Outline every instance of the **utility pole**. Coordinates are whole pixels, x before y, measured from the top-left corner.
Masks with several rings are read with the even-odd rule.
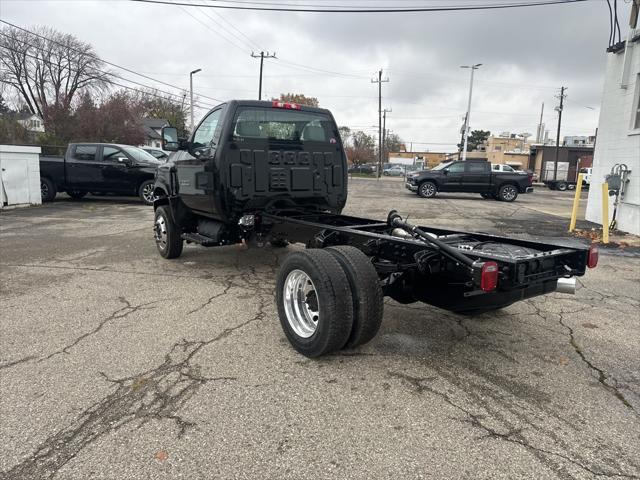
[[[261,51],[259,55],[252,52],[251,55],[254,58],[260,58],[260,64],[259,83],[258,100],[261,100],[262,94],[262,88],[263,68],[264,58],[276,58],[275,51],[272,55],[267,52]]]
[[[459,68],[471,69],[470,85],[468,102],[468,106],[466,115],[463,135],[464,139],[463,143],[462,160],[465,161],[467,155],[468,138],[470,118],[473,85],[474,75],[474,71],[479,68],[483,64],[476,64],[474,65],[462,66]]]
[[[560,90],[560,94],[558,98],[560,99],[560,103],[558,107],[555,108],[558,113],[557,134],[556,137],[555,160],[554,169],[554,174],[553,181],[557,180],[557,175],[559,156],[560,143],[561,121],[562,121],[563,103],[564,99],[566,96],[564,92],[566,91],[566,87],[562,86]]]
[[[383,80],[382,77],[383,70],[382,69],[378,71],[378,75],[377,79],[372,79],[370,83],[377,83],[379,92],[378,99],[379,100],[378,105],[379,122],[378,126],[379,134],[379,141],[378,145],[379,149],[378,156],[378,178],[380,178],[382,173],[382,142],[383,144],[382,135],[382,101],[381,103],[382,95],[382,83],[390,82],[388,78]]]
[[[193,90],[193,75],[201,71],[202,69],[200,69],[200,68],[190,72],[190,132],[192,133],[194,129],[194,113]]]
[[[383,154],[384,154],[386,147],[387,138],[386,125],[386,114],[392,112],[392,109],[384,109],[383,112],[383,126],[382,133],[383,131],[382,140],[382,148]]]

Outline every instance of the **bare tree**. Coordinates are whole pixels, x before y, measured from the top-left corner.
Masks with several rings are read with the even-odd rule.
[[[48,123],[51,117],[57,117],[70,111],[73,100],[81,91],[102,90],[108,85],[107,74],[103,63],[94,52],[92,47],[71,35],[62,33],[47,27],[36,27],[32,29],[35,34],[7,27],[0,30],[0,65],[2,69],[2,81],[17,90],[31,112],[39,115]]]

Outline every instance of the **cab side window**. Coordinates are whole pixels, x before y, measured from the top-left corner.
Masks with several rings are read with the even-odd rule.
[[[221,114],[222,109],[219,109],[212,112],[204,119],[195,132],[193,139],[194,146],[206,146],[210,145],[214,138]]]
[[[115,162],[116,161],[118,157],[126,157],[126,156],[123,151],[117,148],[113,147],[109,147],[105,146],[103,149],[103,160],[106,161],[111,161]]]
[[[77,160],[92,161],[96,160],[97,146],[91,145],[76,145],[74,154],[73,158]]]
[[[467,173],[484,173],[489,171],[489,164],[485,162],[469,162],[467,166]]]
[[[452,173],[460,173],[464,172],[465,166],[465,164],[461,162],[462,163],[455,163],[448,168],[449,172]]]

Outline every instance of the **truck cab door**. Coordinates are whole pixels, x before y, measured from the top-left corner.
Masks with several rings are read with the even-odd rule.
[[[465,169],[462,181],[462,191],[478,193],[485,193],[491,191],[491,180],[493,172],[491,170],[491,165],[485,161],[467,161],[465,167]]]
[[[446,168],[439,190],[444,191],[448,191],[453,192],[460,191],[465,168],[465,162],[456,162]]]
[[[102,182],[102,169],[97,145],[88,145],[78,144],[71,147],[65,159],[65,187],[82,190],[89,190]]]
[[[198,212],[210,214],[214,213],[213,202],[213,197],[215,166],[215,157],[218,145],[223,107],[210,112],[200,123],[191,138],[188,151],[177,151],[174,161],[177,170],[178,192],[186,206]]]
[[[134,160],[123,150],[115,146],[102,146],[101,162],[103,183],[99,186],[99,190],[117,193],[129,193],[136,192],[137,180],[136,169],[134,165]]]

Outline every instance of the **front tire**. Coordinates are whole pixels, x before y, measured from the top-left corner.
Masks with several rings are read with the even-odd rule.
[[[325,249],[337,259],[345,272],[350,285],[353,304],[353,326],[345,348],[353,348],[371,341],[379,331],[382,321],[384,308],[382,291],[377,273],[369,258],[360,250],[351,246],[338,246]]]
[[[511,184],[507,184],[502,186],[499,190],[498,195],[499,200],[506,202],[513,202],[517,198],[518,194],[518,190],[516,186]]]
[[[423,198],[432,198],[436,196],[437,190],[437,186],[432,181],[426,181],[421,183],[418,189],[418,195]]]
[[[48,178],[41,177],[41,194],[42,202],[52,202],[55,198],[57,193],[55,184]]]
[[[159,206],[155,212],[154,233],[157,248],[160,254],[163,258],[170,259],[176,258],[181,255],[183,248],[183,242],[180,231],[169,213],[167,206]]]
[[[278,272],[276,283],[276,299],[281,326],[291,345],[301,354],[313,358],[339,350],[346,344],[351,334],[353,323],[353,302],[349,282],[345,273],[337,259],[329,252],[317,248],[292,253],[287,256]]]
[[[154,201],[157,197],[155,194],[155,184],[154,180],[148,180],[143,182],[140,186],[138,190],[138,195],[142,201],[146,205],[153,205]]]

